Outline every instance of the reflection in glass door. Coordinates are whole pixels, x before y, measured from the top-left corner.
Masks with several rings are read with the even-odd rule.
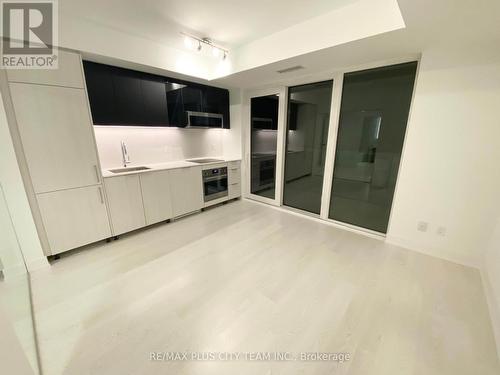
[[[286,139],[285,172],[283,203],[284,205],[320,215],[323,180],[331,102],[333,81],[322,82],[292,87],[289,88],[288,107],[288,119]]]
[[[278,114],[279,112],[279,95],[269,95],[265,96],[251,98],[251,146],[251,160],[250,175],[251,184],[250,189],[252,194],[271,199],[275,199],[276,189],[276,167],[277,145]]]
[[[417,66],[416,62],[345,74],[344,78],[340,118],[337,142],[329,218],[384,233],[387,229],[410,107]]]

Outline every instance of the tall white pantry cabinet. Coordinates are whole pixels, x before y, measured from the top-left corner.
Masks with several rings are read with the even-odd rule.
[[[103,187],[100,166],[85,87],[81,58],[79,54],[59,50],[59,70],[7,70],[2,79],[7,81],[2,84],[7,105],[11,110],[9,125],[13,136],[18,136],[18,158],[27,171],[23,176],[28,192],[33,195],[30,200],[40,238],[46,255],[53,255],[110,237],[111,233]]]

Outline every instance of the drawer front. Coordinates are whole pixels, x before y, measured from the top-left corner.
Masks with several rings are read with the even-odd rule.
[[[241,173],[240,162],[231,162],[229,163],[228,164],[228,177],[229,183],[241,182]]]
[[[230,184],[228,188],[228,198],[231,199],[237,198],[241,196],[241,183],[239,182],[234,182]]]

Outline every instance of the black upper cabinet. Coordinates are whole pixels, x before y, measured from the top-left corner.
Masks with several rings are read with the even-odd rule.
[[[181,85],[174,83],[166,83],[167,91],[166,93],[167,101],[169,125],[175,127],[182,127],[186,126],[187,122],[186,116],[183,107],[182,88],[185,85]]]
[[[223,115],[223,127],[228,129],[230,128],[229,103],[229,92],[228,90],[212,87],[205,87],[203,98],[203,112],[219,114]]]
[[[114,124],[116,121],[112,67],[100,64],[84,61],[84,68],[91,110],[94,124],[99,125]]]
[[[142,98],[143,100],[144,120],[147,125],[156,126],[169,126],[169,114],[167,102],[167,97],[165,87],[165,82],[157,80],[141,79],[141,86]]]
[[[203,91],[201,87],[191,86],[187,86],[181,89],[184,111],[200,112],[204,112],[203,109]]]
[[[185,127],[188,123],[187,112],[204,112],[223,116],[223,128],[229,128],[229,91],[227,90],[140,72],[84,61],[84,67],[93,121],[97,125],[132,125]],[[220,127],[220,123],[209,122],[206,127]]]
[[[139,75],[127,70],[121,69],[116,69],[113,75],[114,94],[116,118],[118,124],[129,125],[145,125],[146,121],[141,84],[141,79]]]

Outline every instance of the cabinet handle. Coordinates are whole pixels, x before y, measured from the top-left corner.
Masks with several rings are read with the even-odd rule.
[[[95,175],[96,173],[97,182],[100,183],[100,177],[99,172],[97,166],[98,165],[94,165]]]
[[[104,198],[103,194],[102,189],[101,187],[98,187],[99,194],[100,198],[101,204],[104,204]]]
[[[231,168],[230,170],[234,171],[238,170],[238,168]]]
[[[240,184],[238,183],[231,183],[230,185],[232,186]]]

